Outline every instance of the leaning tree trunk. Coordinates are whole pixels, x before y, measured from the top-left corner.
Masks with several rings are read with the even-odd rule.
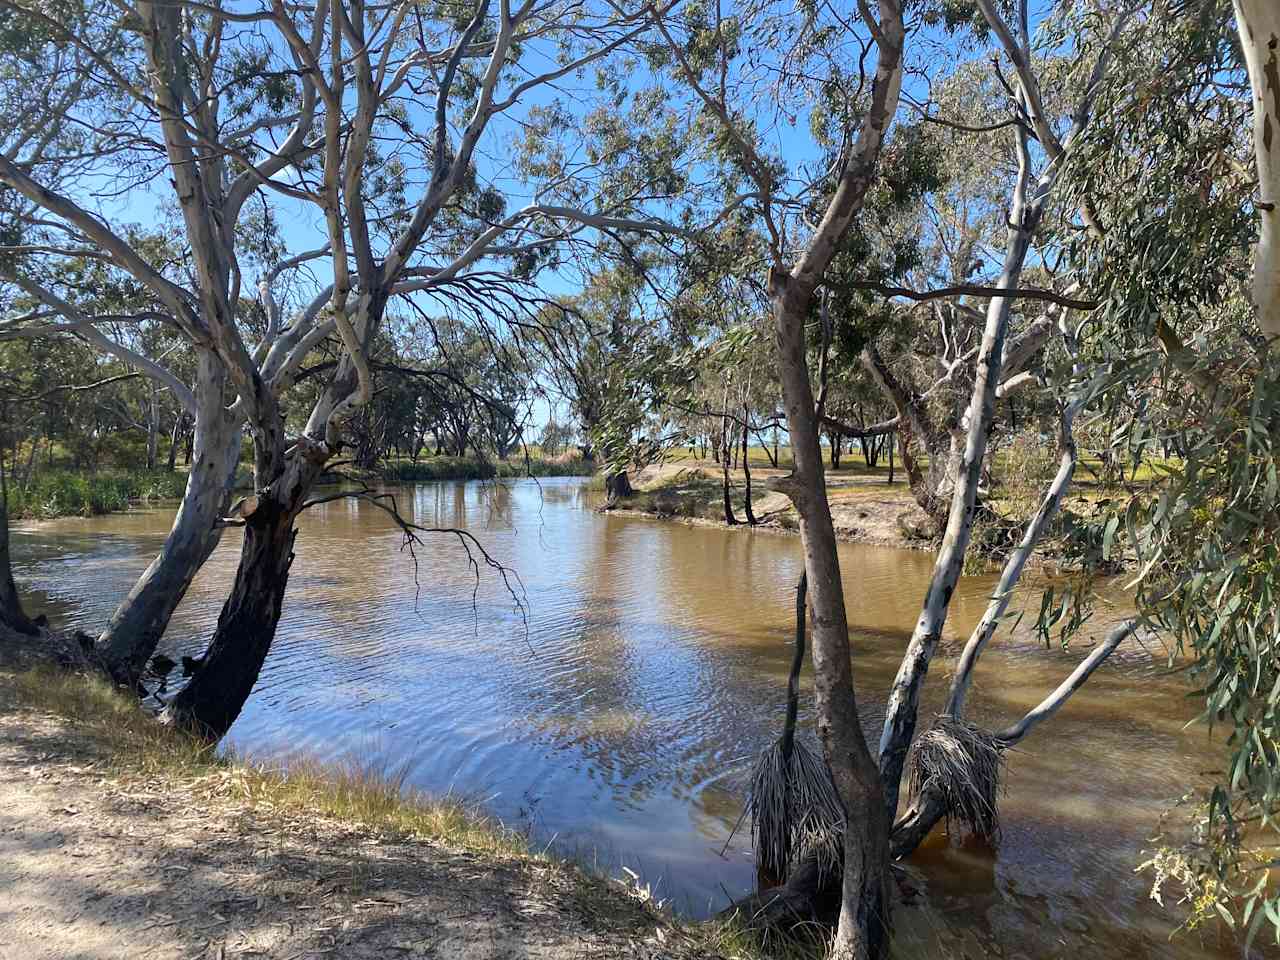
[[[212,640],[192,679],[170,702],[164,713],[165,721],[214,743],[229,730],[249,697],[274,640],[294,553],[295,520],[305,506],[307,495],[323,468],[324,459],[299,453],[289,460],[283,474],[263,491],[250,498],[242,512],[244,535],[235,582],[223,607]]]
[[[197,406],[193,445],[193,458],[183,499],[170,532],[159,553],[115,611],[96,643],[97,653],[116,683],[135,688],[172,616],[195,577],[221,539],[220,521],[230,500],[241,449],[241,428],[223,409],[224,366],[214,356],[201,357],[196,392]]]

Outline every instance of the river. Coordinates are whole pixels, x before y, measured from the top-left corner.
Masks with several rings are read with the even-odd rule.
[[[520,578],[528,619],[484,566],[478,586],[456,537],[433,535],[411,557],[391,519],[370,504],[335,500],[304,515],[279,634],[254,694],[229,736],[232,746],[259,757],[295,753],[408,767],[413,785],[482,802],[512,826],[612,874],[625,864],[686,915],[704,916],[750,888],[753,878],[747,827],[732,838],[752,757],[780,733],[800,544],[792,537],[597,514],[598,495],[573,479],[492,484],[439,482],[400,490],[400,507],[422,525],[465,527]],[[1169,674],[1160,650],[1133,643],[1119,649],[1059,715],[1036,731],[1010,756],[999,849],[934,842],[911,860],[927,881],[927,898],[955,934],[950,956],[1176,958],[1232,955],[1227,945],[1173,932],[1178,914],[1149,900],[1149,877],[1134,872],[1163,812],[1221,760],[1194,716],[1185,681]],[[14,529],[15,573],[40,608],[64,625],[97,629],[157,550],[172,520],[171,508],[86,519],[65,519]],[[873,743],[878,739],[883,703],[930,574],[932,554],[847,544],[841,550],[863,720]],[[1059,682],[1082,656],[1080,640],[1068,651],[1046,647],[1025,630],[999,635],[980,665],[970,717],[992,727],[1017,718]],[[173,622],[163,650],[171,656],[199,653],[233,576],[239,537],[232,531],[196,581]],[[980,616],[994,579],[976,576],[960,585],[921,717],[935,711],[959,642]]]

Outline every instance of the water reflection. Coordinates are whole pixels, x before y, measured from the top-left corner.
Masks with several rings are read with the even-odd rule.
[[[335,500],[305,515],[279,636],[253,698],[232,731],[232,743],[259,753],[305,750],[329,759],[355,753],[413,762],[413,781],[426,788],[484,798],[500,816],[530,822],[539,836],[606,866],[625,862],[691,914],[705,914],[749,887],[753,877],[744,830],[719,854],[737,820],[750,758],[779,733],[800,545],[794,538],[597,515],[594,495],[573,480],[489,484],[437,483],[396,491],[400,507],[421,525],[466,527],[503,563],[518,571],[528,602],[528,624],[501,584],[486,572],[479,584],[456,537],[435,534],[411,555],[391,518],[367,504]],[[1033,735],[1012,757],[1000,850],[935,845],[917,855],[930,897],[981,955],[1058,957],[1086,950],[1110,957],[1217,956],[1218,946],[1168,937],[1175,918],[1147,898],[1147,883],[1132,870],[1161,810],[1215,761],[1202,729],[1183,727],[1192,712],[1183,687],[1147,650],[1124,647],[1055,720]],[[101,519],[58,521],[14,534],[18,578],[50,613],[70,626],[98,627],[156,550],[171,520],[168,511],[143,511]],[[887,691],[924,592],[930,554],[844,545],[842,554],[864,724],[875,742]],[[984,659],[971,709],[979,721],[996,726],[1019,716],[1068,673],[1083,650],[1046,649],[1029,636],[1001,636]],[[169,656],[199,652],[233,576],[238,540],[230,534],[185,599],[165,644]],[[970,577],[957,589],[943,652],[951,656],[983,611],[993,580]],[[936,711],[950,665],[945,656],[936,664],[923,715]]]

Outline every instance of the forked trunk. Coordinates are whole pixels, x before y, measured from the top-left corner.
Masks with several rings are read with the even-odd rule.
[[[292,561],[296,532],[294,525],[302,500],[300,495],[285,504],[263,496],[246,519],[240,561],[233,587],[222,609],[211,643],[191,681],[172,699],[165,712],[166,721],[215,743],[230,729],[255,685],[276,633]]]
[[[228,506],[240,453],[241,429],[223,411],[223,367],[214,357],[201,358],[198,376],[194,455],[183,500],[160,552],[121,602],[96,644],[98,655],[117,684],[135,688],[171,619],[193,580],[220,540],[221,530],[218,522]]]

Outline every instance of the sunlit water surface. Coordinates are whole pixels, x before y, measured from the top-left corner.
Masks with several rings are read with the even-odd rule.
[[[520,579],[511,585],[527,603],[527,621],[483,561],[479,584],[457,537],[433,535],[410,556],[390,518],[369,504],[336,500],[304,515],[280,630],[256,690],[230,735],[234,746],[260,756],[294,754],[410,766],[412,784],[481,801],[510,824],[614,874],[625,864],[681,910],[698,917],[719,909],[753,884],[747,825],[729,839],[739,817],[751,758],[779,734],[791,648],[793,592],[800,561],[797,538],[596,514],[597,497],[575,479],[504,484],[436,483],[399,490],[401,509],[422,525],[464,527]],[[1186,726],[1194,711],[1184,682],[1165,669],[1162,652],[1133,643],[1119,650],[1053,721],[1040,728],[1011,756],[998,851],[935,841],[912,859],[927,883],[927,899],[961,935],[951,954],[1021,957],[1191,957],[1231,955],[1227,946],[1185,934],[1170,939],[1177,917],[1148,898],[1150,879],[1134,872],[1163,811],[1220,760],[1201,726]],[[173,516],[162,509],[46,523],[15,531],[16,576],[62,623],[95,631],[153,556]],[[884,699],[926,587],[931,554],[845,544],[841,550],[863,721],[873,744],[878,738]],[[993,727],[1014,720],[1062,680],[1088,641],[1049,650],[1025,629],[998,637],[981,664],[970,716]],[[173,621],[164,649],[170,656],[200,652],[233,576],[239,537],[232,531],[203,571]],[[956,592],[943,653],[935,663],[922,717],[935,712],[959,644],[985,607],[992,579],[968,578]]]

